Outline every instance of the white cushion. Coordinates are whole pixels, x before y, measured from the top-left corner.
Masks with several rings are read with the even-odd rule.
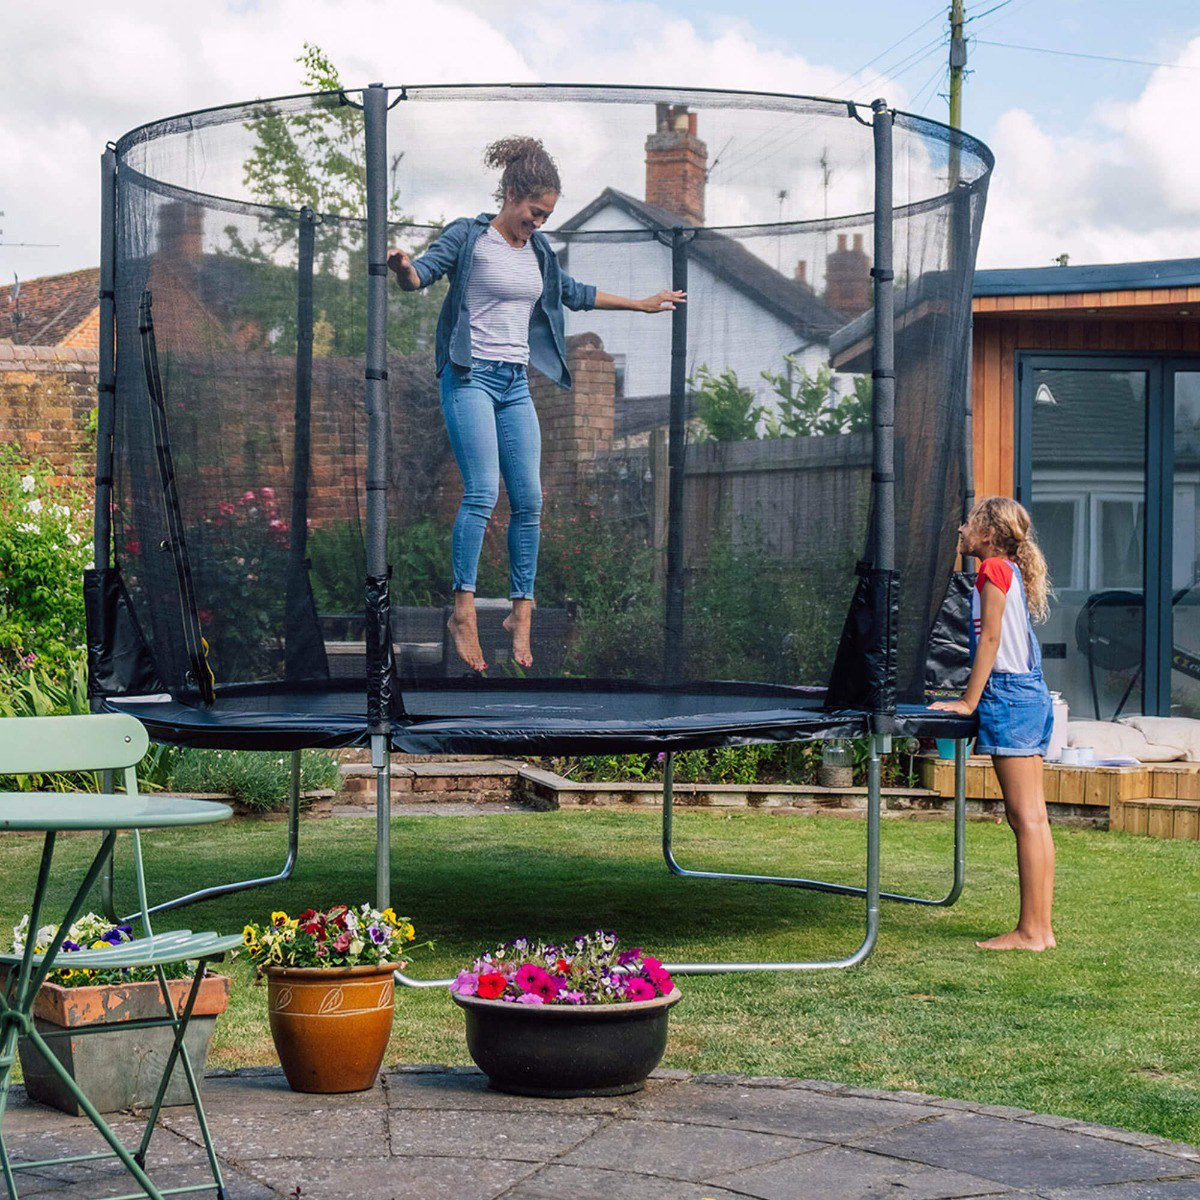
[[[1121,719],[1121,723],[1138,730],[1149,741],[1162,745],[1177,747],[1188,761],[1200,761],[1200,720],[1174,717],[1131,716]]]
[[[1067,744],[1072,747],[1091,747],[1094,760],[1128,756],[1142,762],[1161,762],[1177,760],[1184,756],[1184,749],[1172,743],[1156,744],[1147,741],[1148,735],[1130,724],[1099,721],[1070,721],[1067,728]]]

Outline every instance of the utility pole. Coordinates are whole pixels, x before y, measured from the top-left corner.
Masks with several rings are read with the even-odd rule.
[[[964,0],[951,0],[950,19],[950,30],[951,34],[949,58],[949,123],[951,127],[958,129],[962,128],[961,119],[962,84],[967,58],[966,42],[963,37],[964,13]]]

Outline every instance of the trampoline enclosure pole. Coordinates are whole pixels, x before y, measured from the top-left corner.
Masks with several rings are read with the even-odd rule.
[[[671,334],[670,417],[668,452],[668,507],[664,679],[667,683],[677,681],[682,673],[684,531],[683,527],[687,366],[687,306],[676,306],[672,314]],[[688,285],[688,231],[678,226],[672,230],[672,290],[686,290]]]
[[[876,570],[889,571],[895,568],[894,418],[895,394],[893,255],[893,117],[884,100],[878,99],[872,103],[875,177],[874,214],[874,265],[871,273],[874,280],[873,403],[873,458],[872,477],[876,515],[872,560]]]
[[[115,217],[116,159],[115,150],[109,147],[101,157],[101,224],[99,310],[98,408],[94,524],[94,546],[93,563],[98,570],[109,566],[111,547],[111,504],[115,419]]]
[[[305,205],[300,212],[298,235],[295,389],[289,551],[285,604],[287,632],[285,673],[288,679],[301,678],[306,674],[307,661],[316,650],[323,654],[323,646],[309,646],[302,632],[303,627],[316,625],[310,602],[306,562],[310,465],[313,350],[313,275],[315,240],[315,213]]]
[[[387,609],[387,491],[389,474],[390,434],[386,362],[387,275],[386,260],[387,220],[386,159],[387,90],[380,84],[371,84],[363,93],[366,157],[367,226],[367,332],[365,384],[368,425],[366,519],[366,560],[368,580],[383,581],[383,606]],[[368,711],[374,715],[370,728],[372,764],[377,774],[376,853],[376,903],[381,910],[390,904],[390,680],[383,680],[379,671],[368,669]],[[384,662],[390,662],[390,619],[382,618]],[[367,618],[370,638],[371,613]]]

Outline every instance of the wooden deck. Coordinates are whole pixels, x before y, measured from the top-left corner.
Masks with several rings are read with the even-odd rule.
[[[1118,767],[1045,765],[1045,789],[1047,805],[1106,812],[1110,830],[1157,837],[1200,840],[1200,762],[1180,762]],[[1000,787],[989,757],[973,756],[967,760],[966,798],[977,801],[1001,801]],[[921,784],[944,797],[954,796],[954,763],[946,759],[924,759],[921,763]]]

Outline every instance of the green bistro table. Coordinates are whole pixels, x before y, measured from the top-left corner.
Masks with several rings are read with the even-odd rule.
[[[13,1172],[55,1164],[118,1157],[143,1190],[130,1195],[158,1198],[167,1194],[215,1189],[222,1200],[227,1197],[200,1100],[199,1089],[183,1040],[207,961],[218,959],[241,942],[240,936],[174,931],[156,935],[150,930],[138,830],[200,825],[225,820],[233,814],[227,805],[207,801],[137,795],[129,794],[0,793],[0,831],[37,831],[45,834],[39,873],[31,905],[27,937],[22,954],[0,954],[0,965],[7,964],[8,974],[0,993],[0,1166],[11,1200],[18,1198]],[[128,1022],[126,1028],[172,1025],[176,1037],[139,1148],[127,1149],[85,1095],[45,1041],[55,1033],[38,1031],[33,1016],[34,997],[52,969],[69,964],[72,969],[104,969],[146,966],[155,967],[164,1000],[164,1016]],[[112,1151],[36,1162],[12,1163],[3,1138],[3,1121],[18,1037],[25,1037],[69,1089]],[[62,943],[110,857],[119,831],[133,831],[135,865],[144,936],[108,949],[60,952]],[[145,1158],[166,1089],[178,1059],[184,1069],[208,1155],[213,1182],[185,1187],[157,1189],[144,1170]],[[66,910],[53,941],[44,954],[37,954],[35,942],[50,881],[57,836],[65,831],[96,831],[103,834],[101,844]],[[182,1010],[177,1013],[169,995],[163,964],[198,960],[198,968]],[[69,1030],[71,1036],[107,1028],[101,1025]]]

